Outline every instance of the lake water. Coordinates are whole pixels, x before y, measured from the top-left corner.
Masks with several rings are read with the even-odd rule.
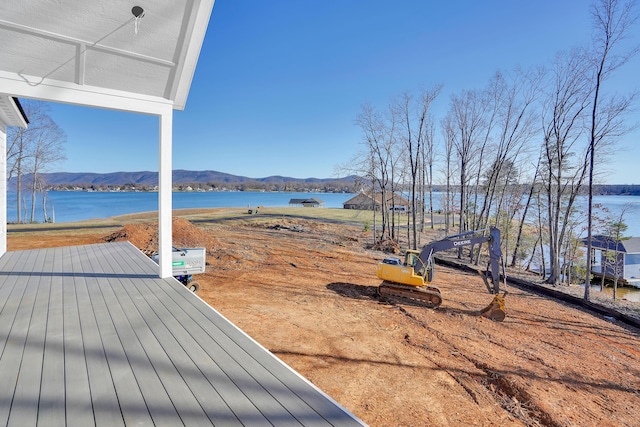
[[[94,192],[50,191],[47,196],[47,213],[50,218],[55,213],[55,223],[72,222],[97,218],[104,218],[131,213],[156,211],[158,207],[158,194],[154,192]],[[326,208],[342,208],[344,203],[355,195],[344,193],[303,193],[281,192],[241,192],[173,192],[173,209],[198,208],[214,208],[223,207],[242,208],[262,206],[277,207],[287,207],[291,198],[317,198],[322,200]],[[595,196],[593,202],[607,207],[613,215],[619,215],[625,208],[624,221],[629,226],[625,236],[640,236],[640,196]],[[15,194],[9,192],[7,202],[8,222],[15,222],[17,217]],[[41,197],[37,200],[35,218],[37,222],[44,222]],[[586,197],[578,200],[578,211],[586,213]],[[435,193],[433,210],[439,209],[439,195]]]
[[[614,195],[612,196],[594,196],[593,203],[594,203],[594,214],[598,214],[598,210],[595,205],[599,204],[609,209],[611,216],[617,221],[621,213],[623,213],[623,222],[629,227],[623,235],[631,237],[640,237],[640,196],[626,196]],[[584,212],[585,218],[587,211],[587,201],[585,197],[578,200],[578,208]]]
[[[55,223],[75,222],[90,219],[102,218],[140,212],[157,211],[158,207],[158,193],[152,192],[86,192],[64,191],[49,191],[47,195],[47,214],[50,218],[55,214]],[[173,209],[200,208],[217,208],[221,207],[242,208],[262,206],[275,207],[284,207],[289,206],[289,200],[295,198],[299,199],[316,198],[322,200],[326,208],[343,208],[342,204],[355,195],[344,193],[305,193],[283,192],[173,192]],[[16,200],[15,193],[9,193],[7,201],[7,218],[9,222],[16,222]],[[44,222],[44,216],[41,197],[36,203],[35,218],[36,222]]]

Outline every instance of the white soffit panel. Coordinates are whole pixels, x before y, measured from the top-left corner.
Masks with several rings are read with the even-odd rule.
[[[9,126],[15,126],[25,128],[27,127],[27,123],[23,115],[15,101],[11,96],[0,94],[0,125]]]
[[[158,93],[164,93],[166,83],[170,77],[171,68],[166,66],[137,60],[132,58],[125,58],[106,52],[98,52],[94,51],[85,53],[87,59],[84,71],[84,84],[95,86],[103,85],[103,82],[108,82],[107,86],[112,89],[152,96],[157,96]]]

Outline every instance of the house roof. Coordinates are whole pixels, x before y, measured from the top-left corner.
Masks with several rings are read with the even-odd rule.
[[[290,199],[289,204],[322,204],[324,203],[321,199],[315,198],[301,199],[303,198],[294,198]]]
[[[198,57],[215,0],[185,0],[177,1],[155,0],[96,0],[70,1],[30,0],[22,1],[0,2],[0,92],[21,97],[135,111],[153,110],[154,103],[169,105],[174,109],[184,108]],[[137,20],[133,8],[139,4],[144,12]]]
[[[382,204],[382,193],[376,193],[374,198],[368,193],[364,192],[360,192],[360,193],[343,203],[343,205],[355,204],[370,203],[373,199],[378,204]],[[395,202],[395,206],[408,205],[410,204],[408,200],[396,193],[397,194],[387,193],[387,203]]]
[[[640,253],[640,237],[633,237],[626,240],[622,241],[623,246],[624,246],[627,253]]]
[[[361,205],[366,204],[371,205],[373,202],[372,198],[368,195],[363,193],[361,193],[357,195],[344,202],[343,201],[343,206],[348,205]]]
[[[14,126],[26,128],[29,122],[27,117],[22,108],[17,98],[6,95],[0,93],[0,124],[4,124],[6,126]]]
[[[618,241],[616,246],[615,240],[602,235],[592,236],[592,247],[599,249],[604,249],[612,251],[616,250],[620,252],[633,253],[640,253],[640,237],[632,237],[625,240]],[[587,239],[583,239],[582,241],[585,246],[587,243]]]

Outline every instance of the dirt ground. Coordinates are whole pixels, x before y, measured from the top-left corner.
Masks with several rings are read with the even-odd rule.
[[[444,303],[435,310],[395,300],[385,300],[376,296],[376,265],[386,254],[366,248],[371,234],[357,227],[316,221],[252,217],[250,221],[190,223],[181,219],[174,220],[174,246],[207,246],[207,273],[197,276],[201,289],[198,295],[244,331],[370,426],[631,426],[640,424],[640,331],[553,300],[512,287],[506,299],[507,317],[502,323],[469,314],[487,305],[492,299],[479,276],[438,266],[433,284],[441,289]],[[96,230],[83,234],[44,236],[33,233],[9,233],[9,250],[102,242],[108,237]],[[127,239],[144,251],[154,248],[154,226],[130,225],[106,239]]]

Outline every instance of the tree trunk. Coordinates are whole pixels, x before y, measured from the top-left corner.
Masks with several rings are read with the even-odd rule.
[[[44,189],[42,189],[43,196],[42,197],[43,218],[43,222],[46,223],[50,222],[47,213],[46,201],[47,197],[47,191]]]
[[[30,218],[29,222],[34,224],[35,220],[35,210],[37,191],[37,173],[33,173],[32,175],[31,192],[31,207]]]
[[[539,237],[534,244],[533,247],[532,253],[527,264],[525,268],[525,271],[531,271],[531,266],[535,257],[535,255],[539,241]]]
[[[16,180],[16,207],[17,223],[22,223],[22,211],[21,198],[22,176],[21,163],[21,159],[17,159]]]
[[[517,260],[517,255],[520,248],[523,230],[527,215],[533,195],[534,191],[535,184],[536,183],[532,183],[526,204],[525,205],[519,225],[513,252],[510,266],[515,268]],[[535,177],[533,181],[535,182]]]

